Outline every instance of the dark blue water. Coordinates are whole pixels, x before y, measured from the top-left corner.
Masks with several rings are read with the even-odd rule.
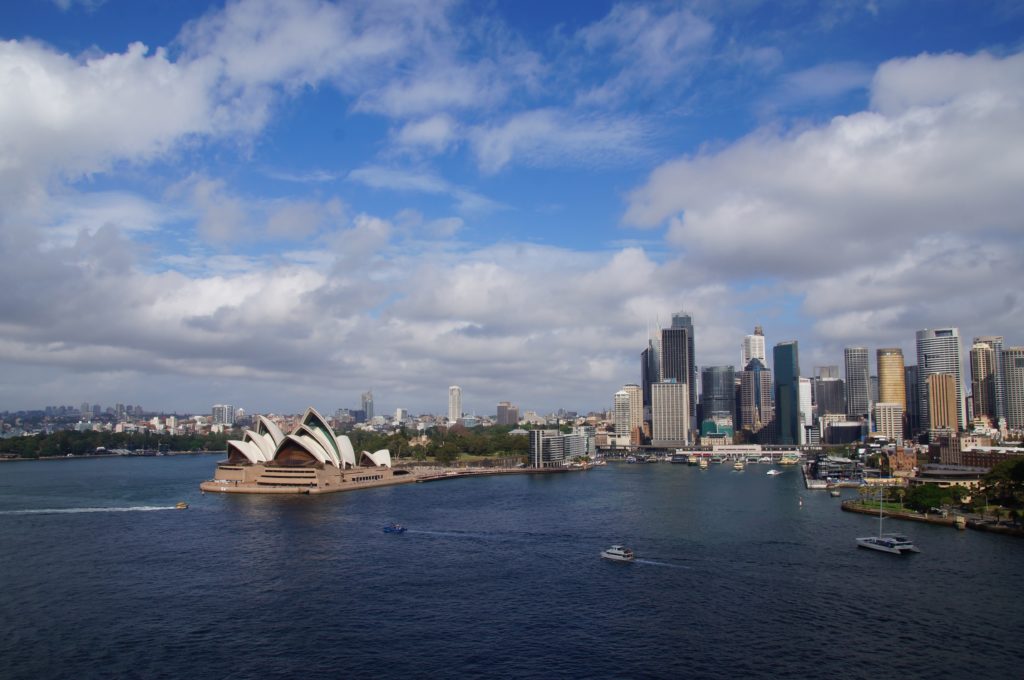
[[[464,479],[313,497],[201,495],[196,484],[211,475],[216,456],[0,463],[0,678],[509,677],[677,677],[1020,678],[1024,540],[899,522],[924,552],[906,559],[855,549],[853,538],[877,530],[875,519],[841,512],[836,498],[803,490],[795,468],[773,479],[758,465],[736,473],[727,466],[619,465],[577,474]],[[636,550],[637,564],[617,564],[598,559],[600,550],[619,541]],[[394,520],[410,528],[404,535],[383,534],[382,526]],[[163,510],[181,499],[192,504],[188,511]]]

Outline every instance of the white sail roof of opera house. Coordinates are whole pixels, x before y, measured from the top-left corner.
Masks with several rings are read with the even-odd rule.
[[[292,433],[285,435],[277,425],[263,416],[258,416],[254,428],[245,431],[241,440],[232,440],[227,443],[229,459],[241,463],[236,454],[241,454],[250,464],[273,463],[282,450],[299,448],[321,465],[331,465],[343,469],[369,465],[391,467],[391,456],[387,448],[371,453],[364,451],[358,461],[349,438],[343,435],[336,435],[321,414],[310,406],[304,413],[299,424]]]

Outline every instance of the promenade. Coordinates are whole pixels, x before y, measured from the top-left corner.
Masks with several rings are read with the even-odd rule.
[[[950,513],[945,516],[935,513],[921,513],[910,510],[895,511],[884,508],[881,512],[882,517],[957,528],[957,518],[961,517],[964,528],[1020,537],[1024,537],[1024,527],[1000,523],[975,513]],[[869,515],[878,517],[880,512],[877,507],[854,500],[845,500],[841,505],[843,511]]]

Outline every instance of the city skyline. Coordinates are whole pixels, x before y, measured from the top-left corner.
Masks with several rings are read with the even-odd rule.
[[[225,4],[178,2],[156,13],[136,3],[63,0],[0,7],[0,362],[0,411],[59,404],[132,402],[166,412],[205,412],[214,403],[243,404],[251,413],[356,407],[371,390],[375,412],[444,413],[443,387],[457,383],[465,390],[467,411],[488,412],[505,399],[531,410],[606,411],[617,388],[641,379],[636,366],[653,324],[663,328],[679,309],[693,315],[693,366],[735,366],[742,338],[761,325],[769,348],[786,339],[799,341],[803,376],[816,365],[841,365],[845,347],[898,348],[912,365],[919,329],[959,327],[965,392],[972,338],[1002,336],[1006,348],[1024,345],[1024,275],[1018,266],[1024,209],[1024,12],[1003,2],[807,3],[622,3],[600,2],[468,4],[243,0]]]

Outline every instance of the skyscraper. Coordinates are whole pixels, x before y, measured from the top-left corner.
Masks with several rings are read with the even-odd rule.
[[[689,443],[689,416],[687,411],[689,402],[688,385],[671,380],[652,385],[652,445],[657,446],[679,446]]]
[[[868,414],[869,391],[870,387],[868,353],[867,349],[863,347],[844,348],[844,357],[846,376],[845,384],[846,388],[847,414],[852,417],[861,417]]]
[[[961,352],[958,328],[917,330],[916,337],[917,359],[920,401],[920,414],[922,426],[931,429],[937,429],[931,421],[926,386],[928,376],[938,373],[953,375],[955,383],[957,418],[953,428],[966,429],[966,421],[963,403],[963,396],[961,372]]]
[[[994,425],[998,423],[995,406],[996,394],[995,352],[989,343],[976,339],[970,350],[972,395],[975,418],[988,417]]]
[[[1007,348],[1003,353],[1003,365],[1005,377],[1006,417],[1008,429],[1024,430],[1024,347],[1018,346]]]
[[[844,381],[836,377],[816,377],[813,382],[814,398],[819,417],[825,414],[841,414],[845,415],[847,411]]]
[[[905,367],[902,348],[881,348],[876,351],[878,374],[879,396],[878,401],[885,403],[899,403],[905,410],[906,402]]]
[[[640,436],[643,426],[643,398],[642,389],[639,385],[633,384],[627,384],[622,389],[628,394],[629,400],[629,415],[628,419],[629,427],[629,434],[636,440],[632,443],[640,443]]]
[[[785,341],[775,345],[773,351],[773,363],[775,375],[775,418],[777,426],[777,443],[785,445],[795,445],[800,443],[801,439],[802,420],[800,414],[799,385],[800,373],[797,341]]]
[[[926,377],[926,388],[929,418],[929,431],[944,429],[956,430],[959,422],[959,415],[957,411],[957,401],[955,376],[943,373],[932,373]]]
[[[772,393],[772,379],[771,372],[760,359],[755,358],[750,361],[741,374],[740,401],[740,415],[741,427],[755,433],[770,425],[774,419],[774,413]]]
[[[1004,338],[1000,336],[981,336],[974,338],[974,344],[981,342],[989,345],[993,351],[994,365],[993,369],[994,377],[993,385],[994,397],[994,417],[998,425],[998,419],[1007,417],[1006,390],[1006,369],[1004,363]]]
[[[660,377],[662,381],[673,379],[677,382],[686,384],[688,389],[688,427],[692,427],[696,414],[696,405],[695,380],[696,376],[694,354],[694,332],[691,315],[682,311],[672,315],[672,324],[670,328],[662,329],[661,338],[661,366]]]
[[[910,433],[915,433],[921,430],[919,389],[918,370],[916,365],[905,366],[905,381],[906,407],[905,414],[908,428]]]
[[[800,434],[799,444],[805,444],[810,443],[807,439],[807,434],[808,428],[814,424],[813,417],[813,396],[812,381],[808,378],[801,377],[799,380],[799,400]]]
[[[661,380],[660,369],[660,341],[659,337],[651,336],[648,341],[648,347],[641,354],[641,383],[643,403],[643,419],[649,423],[651,415],[651,385]]]
[[[630,431],[630,395],[624,388],[615,393],[613,406],[614,412],[614,424],[615,434],[619,436],[629,435]]]
[[[735,426],[735,374],[733,366],[711,366],[702,368],[701,373],[701,392],[702,418],[706,420],[717,414],[727,414],[732,418]]]
[[[448,411],[448,419],[449,423],[453,423],[462,417],[462,391],[460,386],[449,386]]]
[[[744,370],[749,363],[751,359],[758,358],[762,363],[766,363],[766,349],[763,329],[760,325],[756,325],[753,334],[745,336],[741,348],[741,360],[740,364],[741,370]]]
[[[365,415],[365,419],[368,423],[374,416],[374,404],[372,391],[367,391],[361,395],[361,401],[362,409]]]

